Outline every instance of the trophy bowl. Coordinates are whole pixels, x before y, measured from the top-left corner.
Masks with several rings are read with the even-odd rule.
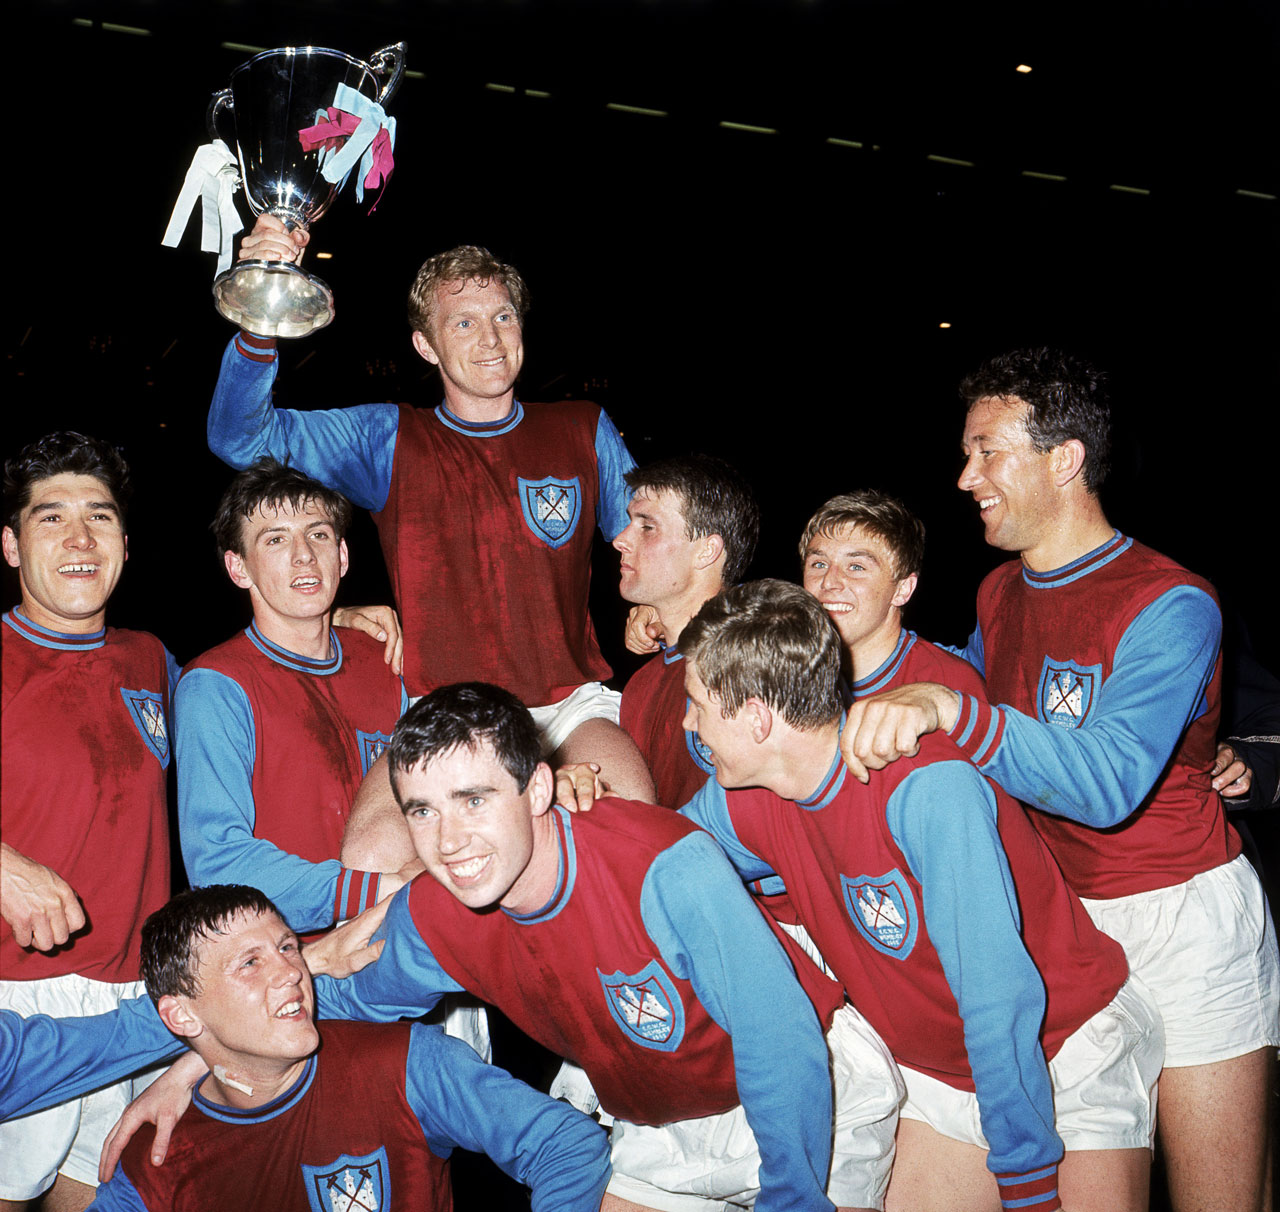
[[[230,87],[213,95],[207,117],[211,139],[224,138],[218,127],[229,116],[234,124],[234,137],[225,141],[236,149],[242,187],[254,216],[267,212],[281,219],[290,230],[308,227],[325,213],[351,173],[330,181],[323,170],[345,137],[341,135],[309,150],[299,134],[324,119],[342,85],[381,107],[396,92],[403,72],[405,42],[377,50],[368,63],[336,50],[317,47],[287,47],[264,51],[232,71]],[[287,261],[243,260],[217,276],[212,287],[218,312],[244,329],[261,336],[301,337],[327,325],[334,317],[333,293],[326,283]]]

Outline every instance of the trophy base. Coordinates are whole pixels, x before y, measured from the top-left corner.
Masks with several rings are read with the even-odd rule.
[[[335,314],[332,290],[320,278],[307,274],[288,262],[245,260],[219,275],[212,284],[215,303],[220,314],[246,331],[260,336],[291,338],[301,337],[329,325]]]

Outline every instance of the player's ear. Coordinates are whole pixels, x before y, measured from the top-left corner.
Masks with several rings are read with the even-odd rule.
[[[896,607],[904,607],[913,595],[918,581],[918,574],[914,573],[899,580],[891,604]]]
[[[1083,443],[1078,439],[1069,439],[1054,447],[1052,451],[1052,467],[1055,481],[1060,487],[1064,487],[1082,473],[1087,453]]]
[[[247,589],[252,588],[252,581],[245,570],[243,558],[236,552],[229,550],[224,553],[224,565],[231,580],[238,588]]]
[[[724,541],[722,536],[718,534],[711,534],[704,537],[695,558],[695,566],[700,569],[711,567],[719,560],[724,551]]]
[[[766,741],[771,733],[773,724],[773,712],[769,705],[759,698],[751,697],[744,703],[742,711],[746,713],[746,718],[750,727],[752,739],[758,744]]]
[[[349,566],[349,553],[345,538],[339,541],[340,561],[340,567],[339,574],[340,578],[346,576]]]
[[[424,332],[415,330],[412,335],[412,343],[415,350],[422,358],[434,365],[439,365],[440,359]]]
[[[3,529],[2,536],[2,542],[4,558],[10,566],[16,568],[20,566],[20,558],[17,538],[12,528],[6,525]]]
[[[161,997],[157,1004],[157,1010],[161,1019],[170,1032],[182,1038],[193,1038],[201,1034],[204,1028],[190,1004],[190,1000],[183,995],[165,995]]]
[[[531,777],[527,788],[532,816],[536,817],[546,814],[554,799],[554,777],[550,767],[546,762],[540,762]]]

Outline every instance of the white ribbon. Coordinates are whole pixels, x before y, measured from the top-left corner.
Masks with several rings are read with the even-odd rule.
[[[177,247],[198,198],[202,203],[201,251],[218,253],[217,273],[223,273],[231,264],[232,237],[244,227],[234,203],[238,177],[235,157],[223,140],[216,140],[197,149],[172,213],[162,241],[165,246]]]
[[[396,119],[389,117],[381,106],[345,84],[338,84],[335,95],[334,107],[359,118],[359,124],[340,150],[330,158],[326,156],[321,175],[331,183],[341,183],[360,159],[360,172],[356,182],[357,201],[363,202],[365,179],[373,165],[372,144],[380,129],[386,129],[393,151],[395,142]]]

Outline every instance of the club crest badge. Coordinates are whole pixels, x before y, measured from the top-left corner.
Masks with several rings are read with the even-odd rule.
[[[535,481],[518,476],[518,487],[521,505],[526,522],[533,534],[554,549],[561,547],[573,536],[581,516],[582,498],[579,476],[568,480],[549,477]]]
[[[1082,666],[1072,661],[1056,661],[1046,656],[1043,664],[1037,696],[1039,718],[1043,721],[1066,729],[1078,729],[1084,725],[1102,682],[1102,668],[1100,664]]]
[[[626,975],[619,971],[607,976],[597,969],[610,1014],[626,1036],[642,1046],[665,1052],[675,1051],[682,1042],[685,1024],[684,1009],[678,993],[669,977],[655,959],[636,974]]]
[[[380,732],[368,732],[357,729],[357,738],[363,775],[368,775],[370,768],[390,743],[391,737]]]
[[[301,1164],[311,1212],[373,1212],[387,1208],[391,1198],[389,1167],[385,1146],[362,1157],[341,1156],[330,1164],[317,1166]]]
[[[691,732],[686,730],[684,734],[687,750],[691,759],[698,768],[708,775],[714,774],[714,764],[711,759],[711,750],[701,739],[696,731]],[[686,715],[689,709],[689,700],[686,700]]]
[[[914,897],[908,882],[897,868],[881,876],[840,877],[846,909],[859,933],[875,950],[894,959],[905,960],[913,951],[918,931],[918,913]]]
[[[163,768],[167,769],[170,756],[170,747],[163,700],[160,694],[150,691],[121,688],[120,693],[134,723],[144,742],[160,762]]]

